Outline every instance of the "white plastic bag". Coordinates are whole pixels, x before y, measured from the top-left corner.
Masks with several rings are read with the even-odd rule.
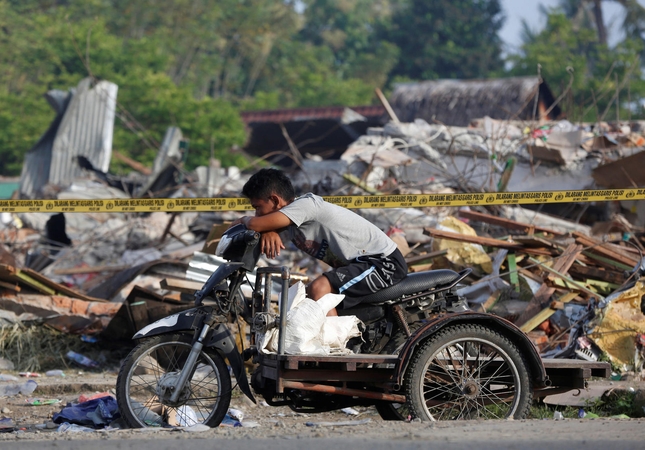
[[[322,345],[329,348],[331,353],[348,353],[350,349],[346,349],[347,342],[352,338],[360,336],[360,331],[358,327],[360,320],[355,316],[334,316],[326,318],[321,331],[321,337]]]
[[[327,317],[326,314],[343,300],[344,295],[338,294],[328,294],[316,301],[306,298],[305,286],[301,281],[289,288],[289,308],[285,333],[285,354],[318,354],[343,353],[350,352],[345,347],[349,338],[360,335],[358,327],[359,319],[355,316],[333,317]],[[258,343],[260,351],[264,353],[276,353],[278,348],[278,328],[273,328],[263,335],[258,336]]]

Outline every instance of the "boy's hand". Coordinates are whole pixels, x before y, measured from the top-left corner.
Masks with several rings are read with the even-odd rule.
[[[268,258],[273,259],[280,254],[280,250],[285,248],[280,237],[278,233],[274,231],[266,231],[261,234],[261,250]]]

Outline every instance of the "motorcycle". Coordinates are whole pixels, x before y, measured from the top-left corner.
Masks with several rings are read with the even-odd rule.
[[[216,255],[226,260],[194,295],[194,307],[141,328],[132,339],[141,341],[124,360],[118,376],[116,393],[121,416],[130,427],[204,424],[211,427],[219,426],[227,413],[233,389],[231,374],[240,389],[252,402],[256,400],[251,388],[271,406],[287,406],[298,412],[322,412],[353,406],[374,406],[384,420],[432,420],[524,418],[531,404],[534,389],[548,386],[548,377],[535,347],[515,325],[494,315],[470,311],[465,300],[455,293],[471,271],[434,270],[409,274],[399,283],[360,300],[356,307],[338,310],[339,315],[355,315],[362,321],[361,337],[349,341],[352,353],[344,355],[285,355],[285,337],[288,290],[294,279],[287,267],[256,267],[260,256],[260,235],[239,224],[227,229],[218,244]],[[278,346],[276,355],[258,351],[256,336],[278,327]],[[239,317],[251,326],[249,345],[240,350],[228,325],[238,323]],[[241,287],[255,269],[255,281],[250,299],[241,295]],[[272,301],[274,277],[280,277],[281,289],[279,308]],[[245,365],[253,362],[250,385]],[[240,345],[244,343],[244,334],[239,330]]]

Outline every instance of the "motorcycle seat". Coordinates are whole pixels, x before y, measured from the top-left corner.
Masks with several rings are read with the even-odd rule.
[[[408,274],[402,281],[395,285],[379,291],[370,295],[359,297],[352,297],[346,296],[342,303],[344,309],[350,308],[359,304],[378,304],[393,300],[403,295],[408,295],[420,292],[434,289],[441,286],[452,284],[466,275],[447,269],[440,269],[428,271]]]

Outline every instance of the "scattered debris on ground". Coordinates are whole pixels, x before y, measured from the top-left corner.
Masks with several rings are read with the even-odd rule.
[[[645,354],[645,286],[632,269],[642,264],[645,245],[645,204],[640,201],[517,206],[400,208],[355,210],[390,235],[405,255],[411,272],[443,268],[474,268],[461,292],[473,309],[494,313],[518,325],[527,333],[544,358],[568,358],[611,361],[617,377],[643,379]],[[38,371],[73,368],[106,369],[118,366],[119,351],[109,354],[114,348],[127,349],[135,331],[157,319],[192,306],[191,296],[222,261],[213,255],[219,234],[242,213],[15,213],[2,212],[0,219],[0,371]],[[283,154],[291,154],[298,162],[287,167],[298,193],[312,192],[322,195],[469,193],[642,187],[645,183],[641,169],[645,145],[645,122],[574,124],[562,119],[545,122],[495,120],[487,116],[457,127],[416,118],[404,123],[393,117],[375,126],[366,127],[336,158],[322,158],[320,154],[298,153],[298,147],[286,146]],[[55,199],[237,197],[250,172],[220,167],[218,160],[189,173],[183,167],[186,140],[179,129],[170,126],[152,168],[113,152],[105,137],[111,133],[114,104],[97,100],[116,95],[117,86],[107,83],[92,86],[84,81],[74,93],[50,92],[59,116],[27,156],[16,198]],[[289,246],[276,260],[261,259],[261,265],[285,265],[312,278],[328,269],[321,263]],[[81,141],[62,146],[73,122],[93,129]],[[126,178],[109,174],[110,158],[119,158],[135,170]],[[75,111],[83,107],[94,108],[103,120],[86,124]],[[362,116],[343,111],[344,118],[360,121]],[[40,398],[38,405],[54,406],[52,399]]]

